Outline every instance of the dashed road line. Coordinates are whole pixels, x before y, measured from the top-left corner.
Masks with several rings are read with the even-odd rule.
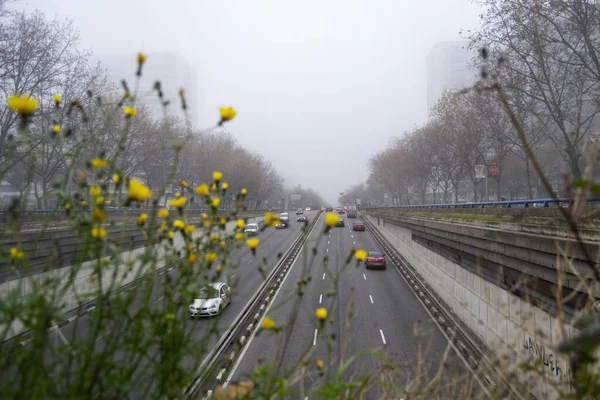
[[[316,344],[318,332],[318,329],[315,329],[313,342],[313,346],[317,345]]]
[[[327,274],[323,273],[323,278],[322,279],[324,280],[326,275]]]
[[[319,304],[323,303],[322,302],[322,293],[319,298]]]
[[[363,272],[363,276],[364,280],[367,280],[366,276]]]
[[[373,299],[371,295],[369,295],[370,300],[372,304],[374,304]]]
[[[382,329],[379,329],[382,341],[385,346],[386,344],[386,340],[383,332]]]

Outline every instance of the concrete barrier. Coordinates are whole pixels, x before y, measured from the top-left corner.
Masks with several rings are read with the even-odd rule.
[[[113,260],[102,266],[101,274],[97,274],[98,260],[87,261],[75,266],[70,266],[36,274],[23,278],[0,283],[0,301],[6,300],[10,296],[25,297],[34,291],[44,287],[44,283],[50,281],[54,282],[49,288],[59,287],[63,290],[59,293],[49,293],[49,297],[58,302],[58,306],[63,312],[67,313],[79,308],[92,299],[98,298],[99,292],[99,275],[102,280],[102,295],[128,284],[166,265],[165,252],[161,245],[154,248],[142,247],[129,251],[121,253],[119,261]],[[23,332],[25,328],[20,320],[15,320],[8,329],[8,334],[2,339],[7,340]],[[144,264],[136,258],[140,255],[150,251],[154,251],[157,262],[150,264]],[[181,249],[184,243],[183,237],[177,232],[173,240],[175,249]],[[232,233],[235,229],[236,221],[229,221],[226,225],[226,233]],[[264,217],[249,217],[248,221],[263,224]],[[6,327],[0,326],[2,333]]]
[[[499,287],[434,251],[413,240],[412,230],[397,224],[386,223],[385,219],[365,215],[408,261],[473,333],[498,355],[507,357],[507,365],[514,367],[519,362],[541,360],[546,374],[546,378],[568,390],[572,390],[570,382],[571,373],[566,359],[560,356],[553,350],[559,342],[578,333],[577,329],[534,306],[528,302]],[[521,382],[526,382],[536,397],[546,399],[558,399],[558,394],[546,380],[542,379],[536,374],[518,372]]]

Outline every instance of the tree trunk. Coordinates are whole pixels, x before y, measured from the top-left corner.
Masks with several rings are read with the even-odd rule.
[[[533,194],[531,182],[531,174],[529,157],[526,153],[524,158],[525,162],[526,170],[527,185],[528,191],[528,197],[529,199],[533,199]],[[511,192],[511,199],[512,201],[512,196],[513,194]]]

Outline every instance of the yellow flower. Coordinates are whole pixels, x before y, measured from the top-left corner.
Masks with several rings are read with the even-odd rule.
[[[195,228],[195,226],[193,225],[187,225],[184,230],[185,234],[189,236],[190,235],[194,232]]]
[[[220,107],[219,110],[221,117],[223,121],[229,121],[233,119],[236,115],[237,114],[235,110],[231,107]]]
[[[159,218],[163,218],[163,219],[168,217],[169,213],[169,211],[165,208],[160,208],[157,214]]]
[[[197,255],[193,253],[192,253],[188,255],[188,262],[193,263],[196,261],[197,257]]]
[[[153,195],[149,188],[139,181],[134,179],[130,179],[128,187],[128,196],[131,200],[140,202],[144,201],[148,199]]]
[[[214,183],[211,185],[211,189],[212,191],[216,191],[217,189],[217,187],[216,183]]]
[[[251,239],[248,239],[247,241],[247,245],[251,250],[255,250],[257,247],[259,243],[259,239],[255,238]]]
[[[7,100],[7,104],[9,108],[14,112],[22,116],[26,117],[32,115],[36,111],[38,107],[38,100],[28,95],[24,95],[20,96],[12,95]]]
[[[106,235],[106,231],[101,227],[93,227],[91,231],[91,233],[92,237],[97,238],[104,238]]]
[[[228,184],[227,182],[223,182],[221,185],[221,187],[223,190],[227,190],[228,188]]]
[[[176,229],[183,230],[185,228],[185,224],[184,221],[178,219],[173,222],[173,227]]]
[[[107,162],[104,160],[100,158],[95,158],[90,161],[90,164],[94,167],[100,169],[104,168],[107,166]]]
[[[216,271],[219,272],[220,272],[222,268],[220,264],[218,266],[217,264]]]
[[[102,209],[98,208],[95,208],[93,211],[93,216],[95,220],[101,223],[105,221],[105,215]]]
[[[218,257],[217,254],[210,252],[205,254],[205,258],[208,263],[212,263],[217,260]]]
[[[172,313],[166,313],[161,319],[162,323],[164,324],[168,324],[173,320],[175,319],[175,315]]]
[[[208,187],[206,184],[202,184],[195,188],[196,195],[197,194],[201,196],[208,196],[209,192]]]
[[[137,60],[139,65],[143,65],[146,60],[147,56],[144,54],[140,52],[139,52],[137,56]]]
[[[325,308],[321,307],[316,310],[315,314],[318,320],[322,321],[326,320],[327,316],[327,311]]]
[[[238,240],[242,240],[243,238],[243,234],[241,232],[237,232],[235,235],[235,239]]]
[[[213,179],[215,182],[219,182],[222,178],[223,174],[222,173],[218,171],[214,171],[213,174]]]
[[[58,124],[54,124],[52,128],[52,132],[55,134],[58,134],[60,132],[61,128]]]
[[[275,328],[276,326],[276,325],[275,321],[267,317],[264,317],[261,324],[261,328],[270,330]]]
[[[92,186],[91,188],[90,186],[90,192],[91,196],[96,197],[100,195],[101,193],[101,188],[96,186]]]
[[[220,223],[221,225],[225,225],[227,221],[225,218],[221,217],[220,219]]]
[[[57,104],[61,103],[62,99],[62,97],[60,95],[56,94],[52,96],[53,101]]]
[[[112,177],[115,184],[119,184],[121,180],[121,178],[119,174],[113,174],[113,176]]]
[[[279,217],[272,214],[273,213],[267,212],[266,211],[264,219],[265,225],[269,226],[273,226],[274,225],[279,221]]]
[[[167,235],[168,237],[168,239],[173,239],[174,235],[173,231],[168,231]]]
[[[127,118],[129,118],[133,117],[137,114],[137,110],[135,108],[131,107],[127,106],[129,107],[125,107],[124,110],[123,110]]]
[[[248,194],[247,193],[247,189],[246,188],[242,188],[241,190],[241,194],[244,195]]]
[[[181,193],[178,191],[175,192],[175,197],[177,198],[181,196]]]
[[[178,209],[179,209],[183,208],[186,202],[186,198],[184,197],[180,197],[175,199],[169,200],[169,205],[170,205]]]
[[[330,212],[329,211],[326,215],[325,220],[325,224],[329,227],[334,227],[339,220],[339,218],[337,215]]]
[[[200,214],[200,217],[203,219],[205,219],[209,216],[204,212]]]
[[[71,209],[71,205],[70,203],[66,203],[64,207],[66,210],[70,210]]]
[[[100,206],[104,205],[104,202],[105,198],[102,196],[96,197],[96,206]]]
[[[180,186],[186,188],[190,185],[184,180],[180,180],[179,183]]]
[[[244,220],[240,219],[239,218],[236,222],[236,227],[240,229],[241,229],[245,228],[245,224]]]
[[[204,226],[207,227],[211,227],[212,225],[212,221],[210,220],[205,220],[203,223]]]
[[[159,227],[158,229],[161,231],[163,231],[167,229],[167,224],[164,222],[162,222]]]
[[[14,259],[23,259],[24,257],[24,252],[14,247],[10,249],[10,257]]]
[[[217,208],[218,208],[220,203],[220,199],[216,197],[211,199],[211,207],[216,209]]]
[[[317,368],[322,369],[324,366],[324,362],[322,360],[318,359],[316,362],[316,364]]]
[[[356,260],[360,262],[364,261],[367,257],[367,252],[359,249],[360,250],[356,250],[355,254]]]
[[[139,225],[143,225],[146,222],[148,215],[147,213],[142,213],[138,216],[137,220],[137,224]]]
[[[210,235],[210,239],[213,241],[220,241],[220,239],[221,239],[219,234],[217,233],[213,233]]]
[[[226,247],[227,243],[225,242],[227,241],[221,240],[220,245],[222,247]]]

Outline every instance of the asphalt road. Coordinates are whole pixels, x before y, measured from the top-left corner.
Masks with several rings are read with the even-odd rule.
[[[175,318],[185,319],[185,331],[191,335],[191,339],[206,349],[200,358],[187,357],[184,363],[184,369],[189,372],[194,371],[219,339],[221,334],[231,325],[263,281],[263,277],[258,271],[257,260],[245,246],[233,254],[231,263],[234,267],[229,270],[227,278],[222,280],[230,283],[232,287],[232,302],[218,318],[189,319],[187,308],[192,299],[181,307]],[[95,353],[105,356],[107,352],[103,350],[120,346],[127,332],[123,331],[125,324],[118,320],[108,320],[98,321],[94,313],[90,313],[49,334],[51,346],[46,349],[45,360],[51,365],[57,346],[63,344],[75,347],[90,343],[90,333],[94,324],[102,324],[104,328],[100,334],[93,339]],[[256,255],[261,259],[266,258],[270,270],[277,262],[279,255],[287,250],[300,233],[303,223],[296,223],[295,212],[290,212],[291,225],[288,229],[278,230],[269,228],[258,235],[260,242]],[[139,296],[132,296],[132,302],[129,306],[130,316],[143,311],[144,305],[151,304],[155,311],[172,309],[166,303],[164,292],[167,280],[176,282],[178,269],[171,269],[154,281],[151,290],[141,291]],[[126,397],[133,398],[148,397],[152,392],[152,387],[147,385],[136,385],[136,380],[142,377],[132,377],[132,392]],[[108,355],[106,362],[117,365],[130,357],[132,352],[124,350]],[[142,359],[138,371],[143,371],[147,360]],[[306,212],[308,219],[312,218],[317,212]],[[68,366],[54,366],[61,369]],[[73,364],[67,367],[73,369]],[[147,294],[150,298],[144,298]]]
[[[351,225],[354,219],[346,219],[346,227],[335,228],[325,235],[322,229],[315,229],[307,245],[288,275],[267,315],[282,329],[278,334],[268,331],[259,331],[252,338],[228,379],[232,383],[249,379],[253,370],[259,366],[267,364],[280,376],[288,377],[293,391],[288,398],[311,398],[310,390],[319,386],[327,379],[334,379],[335,373],[344,363],[351,363],[336,381],[345,383],[352,379],[369,379],[373,384],[360,397],[356,392],[348,398],[393,399],[404,397],[397,391],[408,388],[420,391],[439,373],[438,382],[430,386],[423,398],[469,398],[480,391],[457,354],[449,347],[447,341],[427,312],[392,265],[385,270],[366,270],[365,265],[356,266],[356,260],[346,263],[353,247],[371,251],[380,250],[369,232],[353,232]],[[328,311],[328,321],[322,325],[315,318],[315,309],[325,307]],[[302,295],[297,294],[298,280],[310,278]],[[320,372],[316,364],[317,359],[325,363]],[[317,248],[317,257],[313,256],[313,248]],[[383,362],[383,356],[390,362]]]

